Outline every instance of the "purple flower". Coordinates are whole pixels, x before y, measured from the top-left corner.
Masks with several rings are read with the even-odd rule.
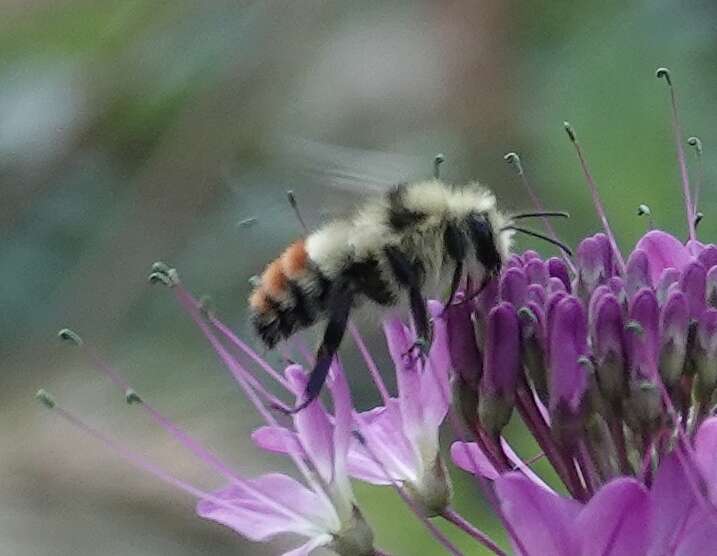
[[[303,480],[272,472],[250,479],[237,472],[146,402],[112,369],[90,352],[93,362],[125,393],[127,401],[140,407],[200,461],[219,474],[228,485],[215,492],[205,492],[160,469],[81,421],[42,391],[37,397],[58,415],[145,470],[197,498],[197,514],[223,524],[252,540],[266,541],[283,534],[300,535],[304,543],[286,555],[307,555],[321,546],[341,555],[382,556],[353,494],[350,478],[393,488],[450,555],[462,553],[432,521],[443,518],[498,556],[508,554],[452,507],[452,481],[441,451],[441,426],[449,420],[455,437],[449,450],[452,462],[473,476],[505,526],[508,541],[518,556],[705,556],[717,553],[717,417],[713,416],[717,389],[717,246],[696,239],[695,211],[679,141],[678,148],[689,233],[686,243],[664,231],[648,230],[631,252],[623,254],[612,231],[584,153],[573,129],[565,124],[604,230],[581,240],[574,256],[543,258],[536,252],[513,253],[503,261],[502,271],[480,287],[467,279],[449,307],[429,301],[434,340],[426,358],[410,356],[416,339],[411,327],[393,314],[382,324],[397,380],[397,393],[391,396],[370,353],[354,327],[350,329],[381,397],[381,404],[365,411],[354,408],[340,359],[333,360],[327,384],[332,403],[317,400],[297,413],[241,363],[248,360],[282,387],[297,408],[308,381],[303,367],[294,363],[280,374],[192,297],[169,266],[158,264],[152,277],[170,287],[266,423],[252,434],[258,447],[290,457]],[[541,451],[528,461],[516,452],[507,438],[519,419]],[[564,488],[553,490],[530,468],[534,460],[545,458]],[[82,346],[75,334],[64,330],[60,336]],[[517,156],[511,153],[525,184],[529,186]],[[550,242],[565,247],[547,225]],[[671,84],[667,69],[657,73]]]
[[[268,447],[287,452],[298,451],[308,461],[319,476],[322,487],[318,492],[285,475],[269,474],[252,481],[252,485],[266,497],[261,500],[244,492],[241,486],[233,484],[215,493],[215,497],[226,500],[236,511],[209,500],[201,500],[197,506],[199,516],[219,522],[254,540],[266,540],[281,532],[294,532],[309,539],[306,544],[287,554],[296,555],[308,554],[316,547],[328,545],[340,554],[373,554],[373,536],[355,502],[347,472],[347,455],[352,428],[352,407],[347,383],[340,368],[334,365],[329,382],[334,404],[333,420],[318,402],[293,415],[295,434],[277,427],[262,429],[256,432],[255,441]],[[307,375],[300,366],[294,365],[286,369],[287,378],[300,403],[307,381]]]
[[[549,554],[553,556],[634,555],[664,556],[669,555],[692,556],[714,555],[717,532],[717,515],[712,508],[703,507],[690,485],[689,470],[685,469],[675,448],[673,452],[665,454],[650,488],[631,476],[610,480],[598,490],[587,503],[580,503],[561,496],[519,473],[508,473],[496,478],[496,492],[505,518],[515,533],[514,545],[518,554],[520,545],[528,548],[528,554]],[[696,436],[695,459],[706,479],[714,477],[717,463],[717,417],[703,422]],[[709,494],[714,498],[714,489]]]
[[[353,439],[345,456],[347,473],[354,478],[378,485],[389,485],[395,482],[404,486],[425,515],[437,515],[448,506],[451,496],[450,480],[439,450],[439,428],[447,413],[451,397],[449,382],[450,357],[448,352],[446,319],[442,318],[443,309],[440,304],[432,302],[429,308],[434,317],[434,337],[431,350],[425,365],[421,367],[418,360],[404,357],[413,340],[410,330],[398,317],[390,318],[383,324],[390,352],[394,362],[399,392],[398,398],[389,398],[386,404],[365,412],[353,414],[351,426],[361,432],[362,440]],[[318,469],[325,468],[323,475],[326,480],[332,476],[330,467],[335,421],[319,402],[294,416],[295,432],[283,427],[262,427],[253,434],[254,441],[264,449],[288,454],[290,447],[289,440],[297,436],[306,438],[300,444],[307,447],[306,456],[314,460]],[[298,396],[303,392],[304,381],[295,382]]]

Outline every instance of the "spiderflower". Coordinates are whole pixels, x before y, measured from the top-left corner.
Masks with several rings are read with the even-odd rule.
[[[393,396],[382,382],[381,373],[356,328],[350,328],[381,397],[381,404],[367,410],[354,407],[340,360],[333,360],[329,375],[330,404],[318,399],[299,411],[308,379],[303,366],[293,363],[281,372],[272,367],[189,293],[173,269],[159,263],[151,279],[167,284],[266,423],[252,434],[258,447],[291,458],[301,479],[271,472],[256,478],[245,477],[154,408],[73,333],[65,330],[60,335],[83,347],[99,369],[136,405],[228,484],[214,492],[203,491],[174,476],[90,426],[41,391],[38,398],[66,420],[144,470],[196,497],[198,515],[221,523],[252,540],[267,541],[287,533],[303,538],[287,556],[307,555],[321,546],[341,556],[388,555],[376,547],[373,533],[353,495],[351,479],[392,487],[448,555],[464,554],[434,522],[440,519],[450,522],[490,552],[502,556],[510,553],[452,507],[452,483],[444,452],[457,467],[471,474],[506,530],[507,543],[515,556],[705,556],[717,554],[717,350],[717,246],[697,240],[697,192],[690,189],[675,96],[669,71],[661,68],[657,75],[668,82],[688,229],[687,242],[652,225],[630,252],[623,254],[613,233],[585,155],[572,126],[564,124],[593,199],[603,230],[581,240],[573,254],[545,258],[533,250],[511,254],[498,275],[477,289],[468,283],[447,306],[429,301],[434,340],[427,357],[409,355],[416,339],[411,327],[393,314],[382,323],[397,379],[398,390]],[[505,438],[506,425],[518,416],[563,484],[549,486]],[[505,156],[514,166],[538,209],[546,215],[515,152]],[[447,451],[440,449],[441,427],[448,421],[456,439]],[[280,387],[282,395],[263,385],[266,376]],[[563,245],[546,219],[546,227],[555,245]],[[693,137],[688,141],[701,157],[702,144]],[[649,208],[642,204],[638,214],[649,215]]]
[[[494,483],[498,510],[509,530],[516,555],[704,555],[717,553],[717,499],[715,493],[717,418],[712,417],[717,397],[717,246],[696,240],[696,207],[688,184],[674,93],[668,71],[661,68],[657,75],[666,79],[670,87],[689,234],[686,243],[661,230],[651,228],[625,257],[621,252],[609,224],[585,156],[572,127],[565,123],[605,230],[580,241],[574,259],[542,258],[534,251],[513,256],[499,280],[498,294],[471,305],[470,322],[487,323],[486,332],[449,338],[456,368],[465,376],[467,355],[472,353],[474,377],[462,381],[462,400],[476,400],[478,411],[464,403],[460,407],[476,441],[455,443],[450,451],[455,464]],[[516,409],[564,484],[568,497],[554,491],[520,462],[500,434],[510,412]],[[498,310],[512,317],[496,334]],[[508,156],[524,177],[517,154]]]
[[[352,477],[372,484],[387,485],[397,482],[404,487],[424,514],[432,516],[441,514],[449,506],[451,495],[450,479],[440,452],[438,433],[450,405],[449,367],[450,363],[447,347],[446,323],[442,316],[443,306],[436,302],[429,302],[429,310],[435,318],[432,348],[423,367],[420,359],[405,356],[414,339],[407,325],[396,316],[387,319],[383,325],[389,349],[394,362],[399,392],[397,397],[387,397],[382,405],[370,410],[355,413],[356,428],[361,431],[361,439],[354,437],[347,454],[347,470]],[[289,429],[263,426],[252,435],[259,446],[271,451],[287,453],[289,445],[287,439],[298,434]],[[317,403],[312,408],[322,423],[331,428],[331,418],[321,404]],[[295,392],[299,397],[303,391],[299,389]]]

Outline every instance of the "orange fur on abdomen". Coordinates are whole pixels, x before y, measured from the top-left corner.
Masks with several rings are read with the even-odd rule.
[[[308,257],[303,240],[298,240],[290,245],[281,255],[267,266],[260,278],[261,282],[253,292],[249,300],[250,307],[256,313],[264,313],[270,310],[270,299],[280,303],[287,295],[289,280],[295,280],[301,277],[306,268],[308,261]]]

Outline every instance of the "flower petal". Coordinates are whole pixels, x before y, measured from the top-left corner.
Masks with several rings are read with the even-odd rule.
[[[331,482],[333,475],[334,459],[333,428],[328,415],[320,400],[316,400],[305,408],[293,415],[294,426],[307,455],[325,482]],[[292,387],[298,391],[297,404],[302,401],[306,385],[308,381],[308,376],[299,365],[291,365],[285,372]]]
[[[222,523],[252,540],[265,540],[281,533],[296,533],[309,537],[313,537],[338,527],[338,522],[334,513],[317,494],[292,478],[282,474],[268,474],[247,482],[255,489],[263,494],[265,498],[259,498],[240,485],[233,484],[212,494],[216,497],[226,501],[231,507],[222,505],[210,500],[200,500],[197,505],[197,513],[201,517]]]
[[[379,408],[360,414],[357,419],[361,426],[361,432],[372,451],[371,455],[362,444],[356,440],[351,443],[348,455],[349,474],[356,478],[374,484],[390,484],[391,480],[402,481],[412,481],[417,479],[419,462],[413,447],[404,434],[403,420],[398,400],[392,398],[386,407]]]
[[[678,544],[679,537],[683,535],[690,515],[697,510],[695,498],[676,454],[672,453],[663,458],[657,471],[650,493],[652,509],[652,518],[650,522],[650,549],[648,553],[655,556],[673,553],[668,549]]]
[[[552,322],[549,322],[550,338],[550,351],[549,355],[551,372],[549,377],[550,405],[551,412],[563,403],[573,414],[577,412],[587,388],[587,373],[584,365],[581,360],[587,355],[587,326],[585,312],[581,303],[575,297],[569,296],[559,302],[555,307],[552,314]]]
[[[284,553],[280,556],[307,556],[312,553],[314,549],[327,545],[333,540],[332,536],[327,534],[319,536],[309,541],[305,544],[297,548]]]
[[[527,549],[530,556],[574,556],[579,553],[577,549],[577,541],[573,527],[575,517],[581,505],[572,500],[561,497],[539,486],[521,474],[515,473],[508,473],[498,477],[495,483],[496,492],[504,518],[508,521],[520,544]],[[525,553],[518,548],[514,539],[516,555]]]
[[[456,466],[465,471],[472,474],[478,474],[490,480],[496,480],[500,475],[476,443],[472,442],[464,442],[456,441],[451,445],[450,452],[451,459]]]
[[[717,417],[711,417],[703,422],[696,435],[694,443],[695,447],[695,459],[703,475],[705,482],[710,490],[710,495],[713,503],[717,504]]]
[[[686,247],[677,239],[671,235],[659,230],[652,230],[643,236],[637,243],[636,249],[641,249],[647,254],[650,263],[649,268],[653,283],[657,283],[664,269],[672,267],[680,271],[693,259]]]
[[[437,430],[447,414],[451,401],[450,377],[449,375],[451,367],[448,345],[448,334],[447,323],[443,316],[443,305],[429,300],[428,309],[433,319],[433,339],[430,352],[423,370],[420,374],[420,386],[421,390],[420,401],[422,405],[423,423],[424,430]]]
[[[576,521],[576,528],[580,535],[580,556],[620,556],[645,554],[648,544],[648,526],[650,515],[650,502],[648,492],[641,483],[632,478],[619,478],[602,487],[580,513]]]
[[[257,446],[264,450],[275,453],[288,454],[292,452],[302,457],[306,457],[304,450],[299,441],[297,434],[290,430],[280,426],[262,426],[254,431],[251,436],[252,439]]]

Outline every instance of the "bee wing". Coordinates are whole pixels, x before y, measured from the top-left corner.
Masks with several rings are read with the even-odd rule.
[[[430,177],[430,162],[419,157],[376,150],[371,150],[342,146],[292,136],[284,138],[280,143],[279,149],[293,166],[315,179],[323,186],[359,194],[384,192],[393,186],[400,183]]]

